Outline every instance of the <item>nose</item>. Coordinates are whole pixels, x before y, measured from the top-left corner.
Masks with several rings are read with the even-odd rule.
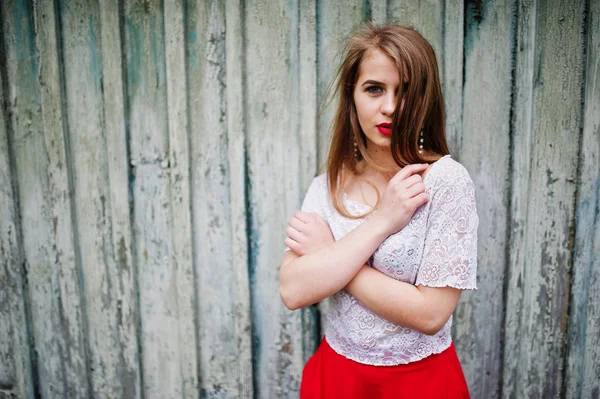
[[[381,111],[384,115],[389,116],[390,116],[394,113],[397,101],[396,97],[394,93],[387,93],[382,100],[383,102],[381,107]]]

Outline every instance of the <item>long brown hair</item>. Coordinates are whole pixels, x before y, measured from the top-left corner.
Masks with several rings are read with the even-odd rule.
[[[348,218],[363,217],[350,215],[344,207],[341,196],[344,179],[344,172],[360,173],[357,167],[358,161],[355,156],[354,143],[358,145],[359,155],[367,164],[383,172],[392,172],[377,165],[367,152],[365,137],[359,123],[353,97],[356,82],[358,78],[360,63],[369,50],[378,49],[395,61],[398,68],[400,82],[408,81],[408,85],[398,96],[398,100],[392,120],[391,151],[394,161],[401,168],[409,164],[432,162],[449,153],[445,135],[445,118],[444,105],[435,53],[432,47],[422,35],[412,28],[393,25],[381,26],[368,22],[350,34],[347,39],[343,52],[343,59],[337,72],[333,94],[339,99],[337,109],[332,122],[332,138],[327,163],[328,186],[333,205],[338,212]],[[419,154],[419,139],[422,130],[424,139],[424,152]],[[402,113],[400,103],[405,100]]]

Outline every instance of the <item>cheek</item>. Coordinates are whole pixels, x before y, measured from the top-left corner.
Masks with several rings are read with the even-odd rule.
[[[361,125],[365,121],[371,116],[372,112],[371,107],[372,109],[372,104],[361,96],[358,95],[354,97],[354,102],[358,118]]]

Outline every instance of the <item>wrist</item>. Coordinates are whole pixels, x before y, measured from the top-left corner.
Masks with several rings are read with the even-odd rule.
[[[379,213],[375,213],[374,215],[364,222],[369,224],[373,230],[376,236],[380,237],[382,242],[390,235],[393,233],[389,225],[388,220],[384,215]]]

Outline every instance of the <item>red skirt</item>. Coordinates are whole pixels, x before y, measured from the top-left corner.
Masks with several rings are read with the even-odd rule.
[[[359,363],[349,359],[335,352],[324,338],[319,347],[306,364],[303,371],[300,392],[300,399],[353,398],[383,399],[392,398],[417,398],[421,399],[432,398],[438,399],[445,398],[470,398],[467,384],[453,344],[447,349],[439,354],[431,355],[419,361],[393,366],[376,366]]]

